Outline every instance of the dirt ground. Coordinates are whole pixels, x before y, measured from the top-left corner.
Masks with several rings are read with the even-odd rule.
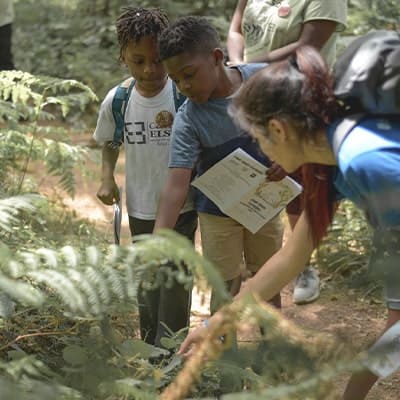
[[[339,289],[331,277],[321,273],[321,297],[315,302],[309,305],[295,306],[291,298],[292,284],[283,290],[283,314],[301,327],[314,330],[318,332],[339,333],[360,349],[366,347],[379,333],[384,326],[386,313],[384,305],[364,298],[362,293],[348,289],[344,289],[342,285]],[[77,192],[74,199],[65,198],[65,203],[79,215],[92,220],[99,227],[103,230],[108,241],[113,242],[112,213],[112,207],[105,206],[95,197],[99,184],[100,160],[100,149],[91,149],[92,156],[86,165],[90,173],[84,175],[80,172],[76,173],[77,183]],[[400,372],[395,375],[376,384],[368,397],[368,400],[400,400]],[[208,316],[208,310],[205,304],[202,304],[199,294],[194,289],[191,323],[192,327]],[[124,186],[124,159],[123,154],[119,158],[116,174],[116,179],[119,185]],[[126,212],[124,212],[122,227],[122,243],[129,243],[130,237]],[[338,400],[348,377],[343,375],[337,383]],[[90,134],[79,137],[74,137],[74,142],[87,146]],[[53,189],[48,180],[43,182],[40,191],[50,193]],[[250,335],[239,337],[242,341],[256,340],[257,336]],[[201,242],[197,239],[197,248],[201,251]]]

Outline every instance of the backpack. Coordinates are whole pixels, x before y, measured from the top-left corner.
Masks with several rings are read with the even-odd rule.
[[[354,126],[366,115],[381,115],[385,116],[400,115],[400,36],[398,32],[381,30],[369,33],[353,41],[338,59],[334,67],[334,74],[335,82],[334,93],[342,107],[345,117],[342,122],[338,124],[333,136],[333,152],[337,155],[341,145]]]
[[[121,83],[117,88],[112,101],[112,112],[115,124],[115,129],[113,139],[109,144],[109,147],[116,149],[123,143],[124,139],[124,121],[126,109],[126,106],[133,88],[135,86],[136,80],[131,77]],[[172,83],[173,89],[173,94],[175,110],[176,112],[186,99],[178,90],[174,82]]]

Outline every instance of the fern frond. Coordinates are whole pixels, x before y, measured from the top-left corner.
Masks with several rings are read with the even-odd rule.
[[[55,292],[60,298],[64,306],[70,311],[76,315],[87,315],[89,310],[87,299],[85,297],[80,291],[78,285],[77,285],[69,279],[66,272],[59,272],[55,270],[43,269],[45,270],[40,270],[32,271],[27,274],[27,277],[36,282],[44,284]]]
[[[90,102],[97,101],[97,97],[90,88],[78,81],[67,79],[67,80],[46,76],[36,76],[32,75],[27,72],[17,71],[0,71],[0,97],[7,99],[11,97],[13,103],[21,103],[25,105],[31,100],[38,109],[43,109],[49,104],[55,104],[60,105],[63,111],[63,115],[66,115],[70,109],[77,105],[82,109]],[[78,91],[78,93],[73,93],[62,98],[57,98],[52,95],[72,92],[70,91]]]
[[[14,280],[7,277],[0,273],[0,291],[8,295],[12,299],[26,305],[33,306],[38,308],[44,304],[45,298],[44,294],[34,287],[29,283]]]
[[[98,249],[91,247],[82,252],[67,246],[57,251],[42,248],[35,251],[21,252],[15,260],[10,254],[2,266],[3,274],[9,274],[4,277],[4,286],[10,287],[13,281],[23,288],[31,282],[31,286],[41,293],[40,305],[44,303],[43,296],[50,303],[58,302],[58,307],[62,307],[68,314],[75,316],[97,318],[119,305],[135,303],[138,285],[148,280],[149,288],[155,288],[174,279],[191,284],[194,275],[198,277],[212,276],[211,284],[223,298],[228,298],[224,283],[219,274],[211,271],[215,268],[197,253],[190,242],[175,233],[165,232],[127,247],[110,246],[108,254],[105,258]],[[171,261],[180,266],[176,271],[166,267]],[[17,302],[20,292],[12,296]],[[27,304],[29,299],[23,298]],[[30,300],[29,304],[35,305]]]
[[[49,139],[45,139],[46,148],[44,156],[44,161],[48,171],[52,175],[61,177],[59,181],[63,189],[72,196],[75,194],[75,180],[74,169],[75,165],[83,160],[87,153],[87,150],[78,146],[73,146],[66,143],[56,141]]]
[[[44,201],[44,198],[42,196],[34,194],[28,194],[24,195],[9,197],[4,199],[0,199],[0,229],[8,232],[12,232],[12,227],[18,224],[18,220],[17,216],[20,211],[23,210],[27,212],[33,212],[38,201]]]
[[[20,115],[14,104],[8,101],[4,101],[3,99],[0,99],[0,121],[3,122],[12,120],[13,121],[17,121]]]
[[[38,360],[33,356],[26,356],[7,362],[0,362],[0,369],[1,373],[0,382],[0,399],[27,400],[52,400],[56,399],[65,400],[84,400],[83,396],[77,391],[73,389],[57,383],[58,376],[42,362]]]

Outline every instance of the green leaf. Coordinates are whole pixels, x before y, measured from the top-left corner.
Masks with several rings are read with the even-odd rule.
[[[166,337],[162,337],[160,341],[161,341],[161,345],[167,349],[174,349],[178,346],[178,342],[175,340],[171,338]]]
[[[137,339],[130,339],[125,341],[121,344],[119,348],[123,356],[128,357],[135,357],[147,359],[152,356],[153,357],[164,355],[168,355],[169,353],[168,351],[154,346],[146,343],[144,341]]]
[[[63,351],[63,359],[69,364],[75,366],[77,366],[85,364],[88,360],[88,356],[85,348],[82,347],[77,345],[70,345],[66,347],[65,347]]]

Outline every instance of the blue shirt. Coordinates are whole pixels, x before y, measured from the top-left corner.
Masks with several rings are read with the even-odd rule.
[[[337,155],[338,169],[335,181],[335,186],[341,195],[350,199],[364,210],[371,225],[377,229],[400,229],[400,116],[395,119],[389,119],[373,117],[369,117],[361,121],[348,135],[342,144]],[[331,144],[336,123],[328,128],[328,138]]]
[[[230,98],[214,98],[203,104],[196,104],[188,99],[179,109],[174,121],[170,146],[170,154],[169,167],[195,169],[198,177],[219,161],[239,147],[267,166],[271,165],[268,158],[263,154],[256,141],[249,135],[236,126],[229,115],[227,110],[230,102]],[[200,191],[196,191],[195,204],[197,210],[203,212],[216,215],[225,215],[217,206]],[[267,65],[265,64],[244,64],[236,67],[241,74],[243,82],[253,74]]]

